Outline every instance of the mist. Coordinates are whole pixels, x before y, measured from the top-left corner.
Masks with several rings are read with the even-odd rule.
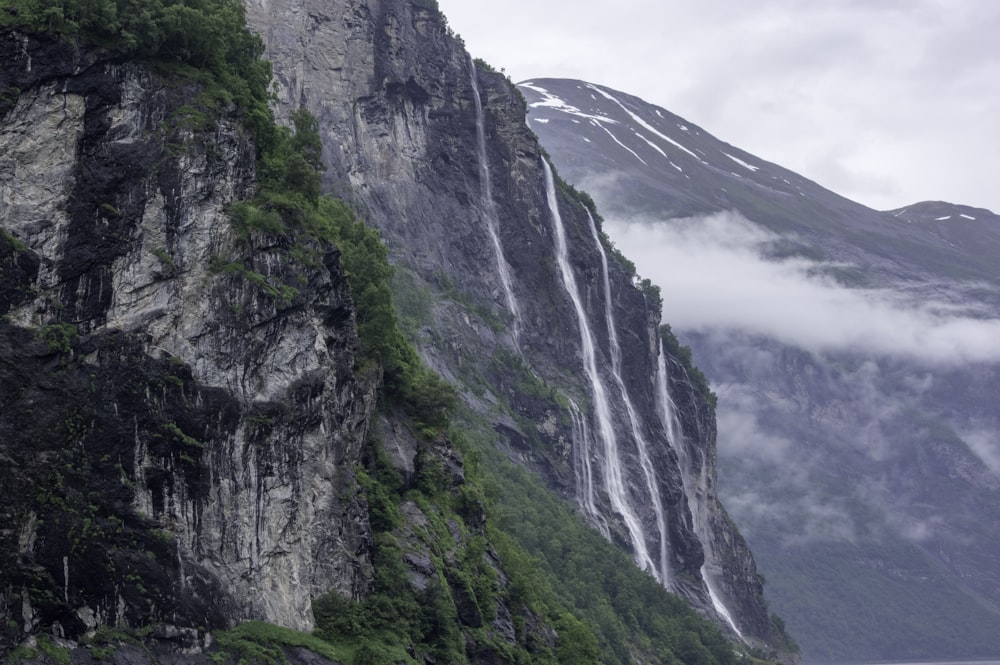
[[[664,220],[607,218],[604,229],[623,253],[635,262],[640,274],[661,286],[664,303],[663,319],[679,330],[708,331],[738,330],[765,336],[810,352],[851,351],[906,358],[932,364],[959,364],[981,361],[1000,361],[1000,319],[973,317],[966,306],[919,296],[920,289],[889,290],[848,288],[823,275],[836,265],[803,258],[765,260],[767,246],[779,237],[736,213],[724,212],[702,217]]]

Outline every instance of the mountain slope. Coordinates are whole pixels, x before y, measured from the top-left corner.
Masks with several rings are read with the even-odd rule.
[[[694,124],[629,95],[581,81],[538,78],[518,85],[530,105],[529,123],[569,181],[591,192],[604,212],[609,234],[665,292],[665,317],[690,346],[719,396],[719,450],[723,495],[772,582],[769,595],[812,661],[991,656],[999,652],[1000,548],[998,452],[1000,369],[996,343],[1000,263],[998,218],[989,211],[942,203],[924,203],[885,213],[867,209],[788,171],[720,141]]]
[[[249,7],[250,24],[263,35],[279,84],[279,116],[303,105],[317,117],[323,136],[328,188],[356,202],[368,222],[381,231],[397,270],[395,291],[424,359],[461,389],[465,404],[490,444],[541,475],[552,489],[577,504],[593,525],[631,554],[641,567],[735,633],[773,643],[776,633],[765,608],[750,551],[725,514],[715,494],[713,413],[678,358],[660,353],[658,301],[634,286],[626,266],[610,257],[583,199],[550,177],[535,138],[525,126],[522,98],[506,78],[473,62],[431,2],[347,2],[319,5],[311,0],[286,0]],[[673,441],[669,438],[655,384],[663,365],[681,428]]]
[[[286,131],[271,125],[260,44],[243,30],[241,5],[232,1],[146,5],[72,3],[56,8],[19,0],[2,14],[1,46],[0,223],[3,466],[4,528],[0,530],[2,641],[16,659],[107,658],[138,663],[190,653],[193,659],[309,660],[303,646],[338,662],[736,662],[739,652],[779,654],[790,645],[766,608],[752,555],[715,495],[715,411],[699,375],[660,323],[655,290],[636,288],[628,264],[605,244],[588,199],[555,178],[524,122],[524,106],[508,80],[474,64],[428,2],[304,3],[251,8],[276,65]],[[326,184],[384,232],[397,266],[395,284],[403,319],[427,359],[462,390],[461,428],[449,426],[454,392],[421,364],[397,330],[384,247],[344,202],[320,196],[321,156],[328,165]],[[486,513],[482,487],[453,445],[489,460],[500,521],[523,543],[558,532],[574,557],[543,538],[539,568]],[[252,621],[246,619],[317,631],[312,637]]]

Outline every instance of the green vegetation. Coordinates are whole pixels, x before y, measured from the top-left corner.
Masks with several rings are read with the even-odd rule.
[[[161,425],[161,429],[166,436],[172,441],[196,450],[200,450],[205,447],[203,443],[192,437],[184,433],[176,423],[172,422],[166,422]]]
[[[5,658],[5,662],[10,663],[17,663],[26,660],[33,660],[38,658],[39,654],[39,650],[24,646],[18,646],[8,653]]]
[[[637,286],[647,299],[652,302],[658,312],[662,312],[662,297],[660,287],[652,283],[652,281],[648,278],[644,278],[637,282]]]
[[[0,26],[11,26],[101,45],[169,72],[181,73],[198,80],[215,93],[215,108],[224,108],[222,103],[234,101],[243,113],[243,122],[255,137],[260,151],[268,149],[276,133],[268,102],[268,89],[271,73],[270,64],[261,58],[264,43],[245,28],[245,11],[241,0],[5,0],[0,16]]]
[[[28,250],[28,246],[22,241],[5,229],[0,229],[0,247],[4,244],[9,246],[16,253],[24,252]]]
[[[261,622],[247,622],[229,630],[214,633],[216,651],[210,654],[211,659],[220,665],[230,658],[239,665],[254,663],[258,665],[281,665],[289,661],[282,651],[282,647],[303,647],[334,662],[350,662],[350,653],[336,647],[313,635]]]
[[[321,175],[321,145],[315,118],[303,109],[293,114],[291,128],[276,129],[273,144],[261,155],[258,193],[255,199],[232,205],[229,212],[232,223],[250,256],[240,261],[216,260],[212,267],[217,271],[241,276],[260,287],[264,293],[287,305],[299,296],[298,288],[264,276],[248,267],[258,241],[282,247],[288,263],[306,269],[320,266],[333,245],[340,250],[340,258],[356,307],[356,323],[365,359],[377,364],[383,370],[386,398],[400,405],[429,434],[445,428],[456,397],[452,387],[424,366],[401,331],[391,292],[393,270],[388,261],[387,251],[377,231],[365,225],[342,200],[320,195]]]
[[[375,537],[373,594],[357,602],[332,593],[315,600],[316,634],[350,657],[345,663],[469,662],[469,654],[492,654],[503,662],[544,665],[600,663],[597,641],[589,627],[571,615],[555,597],[533,559],[506,534],[482,526],[488,524],[480,469],[462,433],[453,430],[450,435],[465,455],[464,481],[444,466],[447,444],[439,442],[418,451],[415,475],[407,481],[388,465],[377,442],[370,443],[370,469],[357,471],[368,504]],[[512,642],[492,628],[500,603],[510,611],[514,634]],[[547,636],[544,625],[556,628],[556,635]],[[414,569],[406,560],[425,562]]]
[[[404,268],[396,268],[393,275],[391,287],[399,324],[405,336],[409,339],[415,339],[423,328],[432,322],[431,313],[434,301],[434,297],[430,289],[425,285],[410,271]]]
[[[37,337],[46,344],[51,352],[62,354],[69,353],[73,344],[79,335],[76,326],[72,324],[66,323],[64,324],[51,324],[44,327],[37,332]]]
[[[478,70],[490,73],[497,73],[497,70],[491,65],[483,59],[477,56],[474,60],[474,65]]]
[[[548,403],[562,411],[570,407],[567,399],[559,390],[540,379],[527,364],[522,355],[501,349],[497,351],[490,360],[490,368],[495,375],[511,380],[513,390],[519,395],[535,400]],[[517,416],[512,411],[511,416]],[[498,386],[502,390],[503,386]]]
[[[679,340],[673,333],[669,325],[665,324],[660,327],[660,333],[666,352],[679,360],[696,387],[713,409],[717,407],[717,395],[711,390],[708,379],[700,369],[693,364],[691,347],[680,345]]]
[[[39,650],[52,661],[60,665],[69,665],[71,658],[69,649],[56,645],[48,636],[42,635],[37,638],[37,642]]]
[[[636,568],[628,556],[586,525],[577,512],[546,489],[538,478],[511,464],[492,448],[484,446],[480,452],[489,471],[490,500],[498,529],[490,534],[517,592],[528,596],[548,590],[585,626],[594,632],[600,652],[599,663],[627,665],[634,662],[685,663],[733,665],[740,661],[731,643],[712,625],[694,613],[684,601],[663,589],[650,576]],[[513,543],[538,557],[526,560],[507,550]]]
[[[172,256],[164,249],[159,247],[153,247],[150,251],[158,260],[172,272],[175,268],[175,263]]]

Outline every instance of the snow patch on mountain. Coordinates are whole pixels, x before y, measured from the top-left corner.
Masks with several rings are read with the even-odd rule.
[[[595,86],[588,84],[588,87],[609,100],[615,103],[625,111],[632,120],[647,130],[703,163],[706,163],[699,156],[692,151],[656,129],[627,107],[615,97]]]
[[[542,95],[542,100],[529,105],[530,108],[544,107],[563,112],[575,116],[595,121],[616,124],[620,124],[616,121],[603,115],[596,115],[586,113],[577,107],[552,94],[546,89],[536,86],[529,82],[525,82],[517,85],[521,87],[532,90]]]
[[[662,155],[664,158],[668,158],[666,154],[661,148],[651,141],[642,135],[635,131],[635,136],[648,144],[652,148]]]
[[[724,155],[732,160],[738,164],[744,167],[753,172],[757,172],[760,168],[760,167],[750,164],[743,160],[733,155],[726,152],[723,152]]]
[[[644,165],[648,165],[648,163],[644,160],[634,151],[619,140],[611,131],[595,120],[591,120],[592,124],[606,132],[617,144],[629,152]]]

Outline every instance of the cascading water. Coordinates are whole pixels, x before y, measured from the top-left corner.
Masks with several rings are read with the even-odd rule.
[[[576,495],[582,509],[587,517],[594,523],[605,538],[610,540],[610,531],[606,521],[596,506],[594,489],[593,472],[591,465],[590,434],[586,421],[577,404],[569,399],[571,417],[573,428],[573,442],[574,468],[576,483]]]
[[[499,235],[499,221],[493,197],[486,149],[484,116],[478,84],[477,72],[474,60],[471,55],[469,61],[471,81],[475,102],[478,158],[482,207],[488,230],[494,249],[498,273],[500,277],[505,296],[507,308],[513,317],[511,328],[512,335],[516,343],[519,337],[520,327],[520,314],[518,304],[514,294],[509,265],[505,259]]]
[[[659,341],[659,361],[656,374],[657,402],[659,414],[670,444],[677,450],[684,444],[680,438],[682,429],[675,405],[669,392],[668,377],[666,366],[666,358],[661,337]],[[682,452],[678,451],[679,458]]]
[[[669,564],[669,545],[663,504],[659,489],[659,484],[649,454],[649,446],[643,434],[638,415],[623,381],[621,369],[621,351],[617,336],[615,320],[613,312],[607,256],[598,234],[594,220],[588,209],[587,214],[592,236],[601,258],[605,303],[605,316],[608,334],[612,368],[612,373],[624,403],[632,434],[637,446],[639,460],[644,476],[656,519],[657,539],[659,546],[659,559],[658,578],[662,585],[669,587],[671,578]]]
[[[568,256],[568,248],[563,225],[556,198],[554,179],[548,162],[543,159],[547,200],[551,215],[555,239],[557,264],[564,287],[574,306],[577,317],[585,372],[591,385],[598,436],[603,447],[602,461],[604,482],[612,508],[620,515],[629,533],[637,565],[644,570],[657,571],[658,567],[649,554],[640,519],[630,504],[621,469],[618,445],[606,389],[598,371],[594,341]]]
[[[659,341],[659,361],[656,374],[656,383],[660,417],[669,440],[677,454],[681,472],[682,486],[692,518],[694,531],[703,547],[705,555],[705,562],[701,568],[701,575],[711,602],[717,613],[726,621],[741,640],[745,640],[735,621],[716,591],[714,582],[708,568],[708,562],[714,560],[714,551],[708,527],[706,500],[708,483],[707,474],[707,466],[702,458],[697,474],[686,444],[677,410],[669,391],[669,379],[662,339]]]

